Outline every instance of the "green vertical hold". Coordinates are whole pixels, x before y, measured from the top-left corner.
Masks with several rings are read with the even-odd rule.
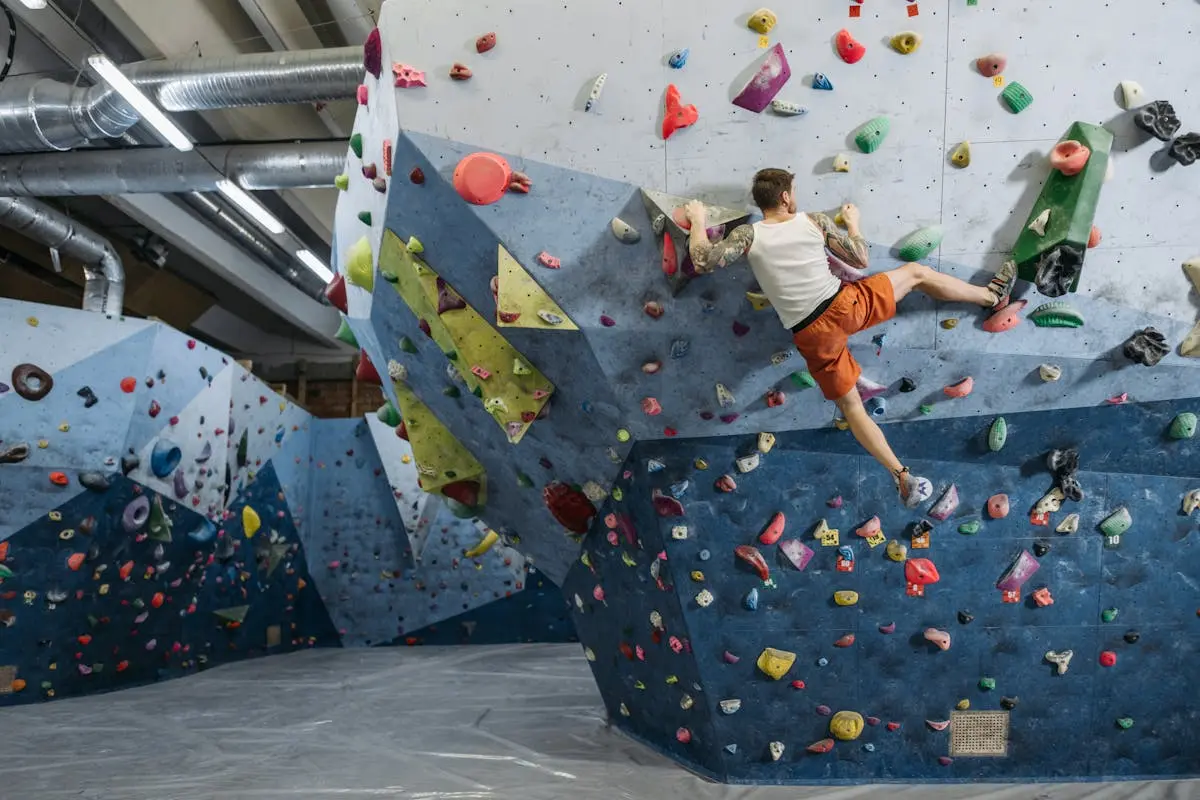
[[[791,380],[797,385],[803,388],[811,388],[815,386],[816,382],[811,373],[806,370],[791,374]]]
[[[402,351],[408,353],[412,353],[414,354],[418,352],[417,348],[413,342],[409,337],[405,336],[399,340],[399,346]]]
[[[172,542],[172,524],[163,507],[161,496],[156,494],[152,503],[147,522],[148,538],[155,541],[166,542]]]
[[[354,333],[344,316],[340,322],[338,330],[335,334],[335,338],[359,350],[359,345]]]
[[[394,405],[389,400],[377,410],[376,415],[379,421],[390,427],[395,427],[399,425],[401,421],[401,415]]]
[[[373,221],[372,213],[369,211],[362,211],[357,213],[357,217],[359,221],[368,226],[371,226]]]
[[[1008,432],[1006,420],[1002,417],[997,417],[991,425],[988,436],[988,443],[989,449],[993,452],[999,452],[1004,446],[1007,439]]]
[[[349,144],[356,157],[361,158],[363,153],[363,136],[359,133],[355,133],[350,137]]]

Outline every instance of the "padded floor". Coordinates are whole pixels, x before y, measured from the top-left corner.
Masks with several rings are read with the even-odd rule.
[[[577,644],[480,647],[309,651],[223,666],[193,677],[116,693],[13,708],[0,716],[0,797],[22,799],[185,800],[204,798],[427,798],[532,800],[646,798],[658,800],[848,798],[886,796],[891,800],[1031,800],[1190,798],[1200,796],[1200,781],[1046,784],[1031,786],[889,786],[756,788],[709,785],[607,727],[594,681]]]

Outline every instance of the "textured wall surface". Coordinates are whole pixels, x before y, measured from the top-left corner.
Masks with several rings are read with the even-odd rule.
[[[881,421],[890,425],[897,453],[943,486],[961,480],[960,491],[973,504],[1009,484],[1015,499],[1012,526],[1046,489],[1042,466],[985,459],[977,437],[996,414],[1021,418],[1039,453],[1067,435],[1057,428],[1077,412],[1097,428],[1070,436],[1091,450],[1082,532],[1054,544],[1056,605],[978,610],[976,644],[939,654],[957,680],[926,711],[900,695],[915,695],[914,657],[930,658],[924,643],[909,640],[945,610],[922,619],[899,620],[898,632],[875,652],[874,683],[851,678],[840,650],[823,677],[811,677],[829,696],[824,703],[865,709],[868,699],[911,718],[894,738],[863,741],[891,754],[871,761],[859,744],[822,762],[800,758],[825,721],[779,720],[790,754],[782,764],[762,764],[768,729],[729,734],[748,717],[713,715],[722,681],[751,679],[754,653],[742,653],[741,672],[719,672],[715,637],[753,644],[735,621],[741,593],[724,582],[744,579],[728,554],[742,532],[723,527],[704,534],[715,562],[704,571],[726,613],[697,612],[687,571],[671,563],[675,591],[647,597],[649,558],[669,550],[641,489],[629,500],[638,530],[624,559],[610,552],[603,579],[618,582],[598,600],[577,564],[567,594],[593,609],[578,620],[608,627],[604,647],[591,648],[610,711],[620,716],[618,695],[640,679],[624,725],[650,742],[717,775],[738,780],[963,779],[963,758],[946,770],[921,721],[940,721],[977,680],[985,646],[1014,657],[1011,696],[1042,698],[1031,711],[1023,699],[1014,712],[1013,756],[988,762],[989,774],[1006,777],[1193,773],[1197,766],[1168,732],[1121,731],[1109,750],[1051,762],[1033,747],[1043,727],[1057,725],[1052,692],[1068,692],[1091,726],[1111,728],[1116,714],[1093,683],[1103,632],[1095,608],[1115,559],[1132,558],[1133,536],[1120,551],[1101,551],[1094,525],[1102,510],[1170,497],[1145,513],[1186,540],[1191,524],[1175,518],[1182,486],[1150,475],[1186,476],[1181,458],[1139,460],[1136,468],[1100,457],[1124,447],[1162,454],[1164,415],[1200,394],[1200,363],[1173,352],[1152,369],[1132,364],[1121,345],[1135,330],[1153,324],[1174,348],[1196,323],[1196,297],[1178,265],[1190,255],[1190,176],[1133,126],[1113,91],[1120,80],[1139,79],[1146,100],[1169,99],[1192,127],[1186,71],[1173,62],[1187,48],[1191,10],[1117,1],[1089,11],[1086,37],[1079,29],[1079,8],[1059,1],[1023,8],[933,3],[782,9],[779,24],[762,38],[746,28],[750,8],[734,9],[713,1],[514,3],[386,3],[381,18],[383,77],[366,76],[368,100],[357,117],[362,153],[347,158],[349,185],[336,211],[338,270],[351,276],[346,311],[359,343],[486,472],[487,500],[473,510],[557,582],[578,558],[565,504],[546,508],[539,488],[568,497],[580,515],[588,510],[581,498],[620,503],[632,472],[645,481],[646,459],[670,457],[677,480],[690,448],[712,448],[713,471],[693,480],[697,494],[759,430],[791,433],[793,442],[821,442],[829,454],[746,477],[736,495],[705,499],[688,512],[715,526],[737,506],[761,526],[783,495],[810,528],[835,487],[844,497],[845,528],[895,508],[888,481],[830,423],[834,407],[793,379],[803,367],[771,310],[754,311],[745,292],[756,287],[744,265],[693,280],[675,293],[661,274],[660,247],[640,187],[698,198],[734,209],[746,209],[752,172],[765,165],[796,171],[800,206],[815,211],[854,201],[862,209],[874,272],[899,266],[895,242],[922,225],[941,224],[943,244],[925,262],[980,284],[1007,256],[1049,174],[1048,151],[1075,120],[1104,124],[1114,135],[1114,176],[1103,186],[1096,222],[1104,237],[1089,253],[1078,292],[1065,299],[1086,318],[1081,329],[1037,328],[1028,319],[1004,334],[984,331],[977,311],[920,297],[905,299],[896,318],[852,342],[866,377],[890,387]],[[661,614],[668,632],[696,613],[721,621],[678,641],[680,666],[614,668],[614,631],[646,630],[650,610]],[[954,541],[962,550],[933,596],[983,606],[1011,545]],[[804,117],[753,114],[729,102],[752,73],[768,47],[782,43],[794,74],[778,97],[809,107]],[[468,205],[453,187],[463,156],[483,150],[501,155],[532,180],[529,195],[511,191],[490,205]],[[759,613],[792,639],[797,631],[858,630],[842,620],[894,604],[875,593],[851,611],[830,608],[831,585],[783,604],[788,614]],[[530,366],[552,385],[548,403],[515,438],[496,423],[508,411],[494,400]],[[530,276],[525,290],[538,298],[515,326],[496,313],[504,304],[505,250]],[[666,84],[675,83],[700,120],[666,141],[660,137]],[[882,114],[892,122],[884,146],[869,155],[855,149],[854,130]],[[1039,651],[1075,646],[1080,664],[1056,685]],[[469,375],[462,353],[520,353],[512,367],[499,357],[488,363],[493,383]],[[858,64],[843,63],[831,42],[844,25],[868,49]],[[1184,598],[1150,567],[1134,595]],[[1020,114],[1000,100],[1001,86],[1020,81],[1035,102]],[[393,88],[389,64],[426,70],[425,87]],[[996,81],[979,75],[974,61],[991,52],[1004,52],[1009,64]],[[890,36],[909,28],[924,38],[917,52],[903,56],[888,46]],[[572,323],[558,329],[524,324],[553,302]],[[1191,641],[1164,633],[1164,665],[1182,664]],[[612,235],[608,222],[618,215],[642,238],[628,245]],[[970,397],[949,400],[942,388],[970,375],[976,384]],[[1153,427],[1129,438],[1116,421],[1152,415]],[[965,170],[948,157],[961,140],[972,142],[972,162]],[[1054,627],[1079,626],[1078,645],[1052,644]],[[698,713],[690,744],[674,738],[679,719]],[[587,542],[608,541],[603,512],[594,516]],[[475,76],[459,83],[446,75],[454,61],[468,64]],[[607,73],[605,91],[590,110],[584,108],[598,74]],[[371,266],[350,264],[353,244],[370,246]],[[496,49],[477,54],[475,37],[494,30]],[[738,690],[749,704],[768,701],[762,686]],[[888,518],[884,530],[896,537],[915,519]],[[413,295],[413,280],[439,281],[437,293]],[[1122,496],[1139,480],[1164,494]],[[1058,364],[1062,379],[1044,383],[1039,365]],[[1032,304],[1047,299],[1020,282],[1015,293]],[[832,159],[851,152],[850,173],[834,173]],[[828,75],[832,93],[811,89],[812,74]],[[690,48],[686,67],[667,65],[677,48]],[[895,566],[864,553],[862,571]],[[959,451],[953,437],[968,428],[973,447]],[[1146,408],[1108,409],[1106,400],[1119,398]],[[543,251],[562,262],[556,270],[538,264]],[[765,395],[781,390],[786,403],[768,408]],[[802,474],[838,485],[810,489]],[[643,303],[662,302],[664,314],[646,315]],[[718,406],[718,383],[735,399]],[[440,476],[437,464],[421,464],[422,475]],[[488,284],[501,275],[499,303]]]

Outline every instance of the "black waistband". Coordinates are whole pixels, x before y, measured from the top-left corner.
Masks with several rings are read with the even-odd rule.
[[[837,297],[842,289],[840,286],[838,292],[823,302],[812,312],[805,318],[791,328],[791,332],[797,333],[814,322],[827,310]]]

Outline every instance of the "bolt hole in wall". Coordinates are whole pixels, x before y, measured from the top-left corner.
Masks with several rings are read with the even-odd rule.
[[[1089,35],[1062,47],[1061,30],[1076,30],[1078,8],[1061,1],[1014,9],[987,1],[837,5],[840,10],[730,8],[713,0],[648,7],[606,2],[548,8],[532,2],[459,6],[459,2],[405,4],[384,6],[377,55],[416,70],[461,58],[473,78],[397,88],[359,110],[356,126],[371,148],[387,140],[420,181],[395,181],[381,196],[354,182],[338,204],[339,267],[353,284],[344,312],[373,362],[389,365],[384,390],[406,416],[428,412],[488,477],[483,518],[563,584],[583,647],[615,725],[714,779],[763,783],[1084,779],[1196,775],[1200,760],[1179,738],[1200,712],[1182,677],[1197,651],[1196,598],[1172,576],[1196,557],[1196,471],[1187,421],[1200,402],[1194,285],[1200,274],[1188,225],[1192,128],[1200,109],[1183,109],[1183,72],[1146,74],[1143,41],[1185,50],[1187,8],[1117,2],[1091,9]],[[701,198],[714,239],[755,218],[746,190],[756,169],[787,167],[812,212],[859,205],[873,273],[916,260],[981,286],[1011,257],[1020,275],[1011,305],[997,317],[913,294],[869,341],[850,340],[873,411],[911,472],[929,477],[928,501],[908,510],[898,503],[894,483],[837,423],[744,261],[702,276],[691,265],[684,203]],[[1101,611],[1115,608],[1139,633],[1132,645]],[[763,541],[763,526],[781,514],[781,533]],[[1121,670],[1163,677],[1133,686]],[[367,206],[375,211],[369,233],[355,217]],[[1167,202],[1186,217],[1169,221],[1159,211]],[[1143,724],[1138,709],[1165,716]]]

